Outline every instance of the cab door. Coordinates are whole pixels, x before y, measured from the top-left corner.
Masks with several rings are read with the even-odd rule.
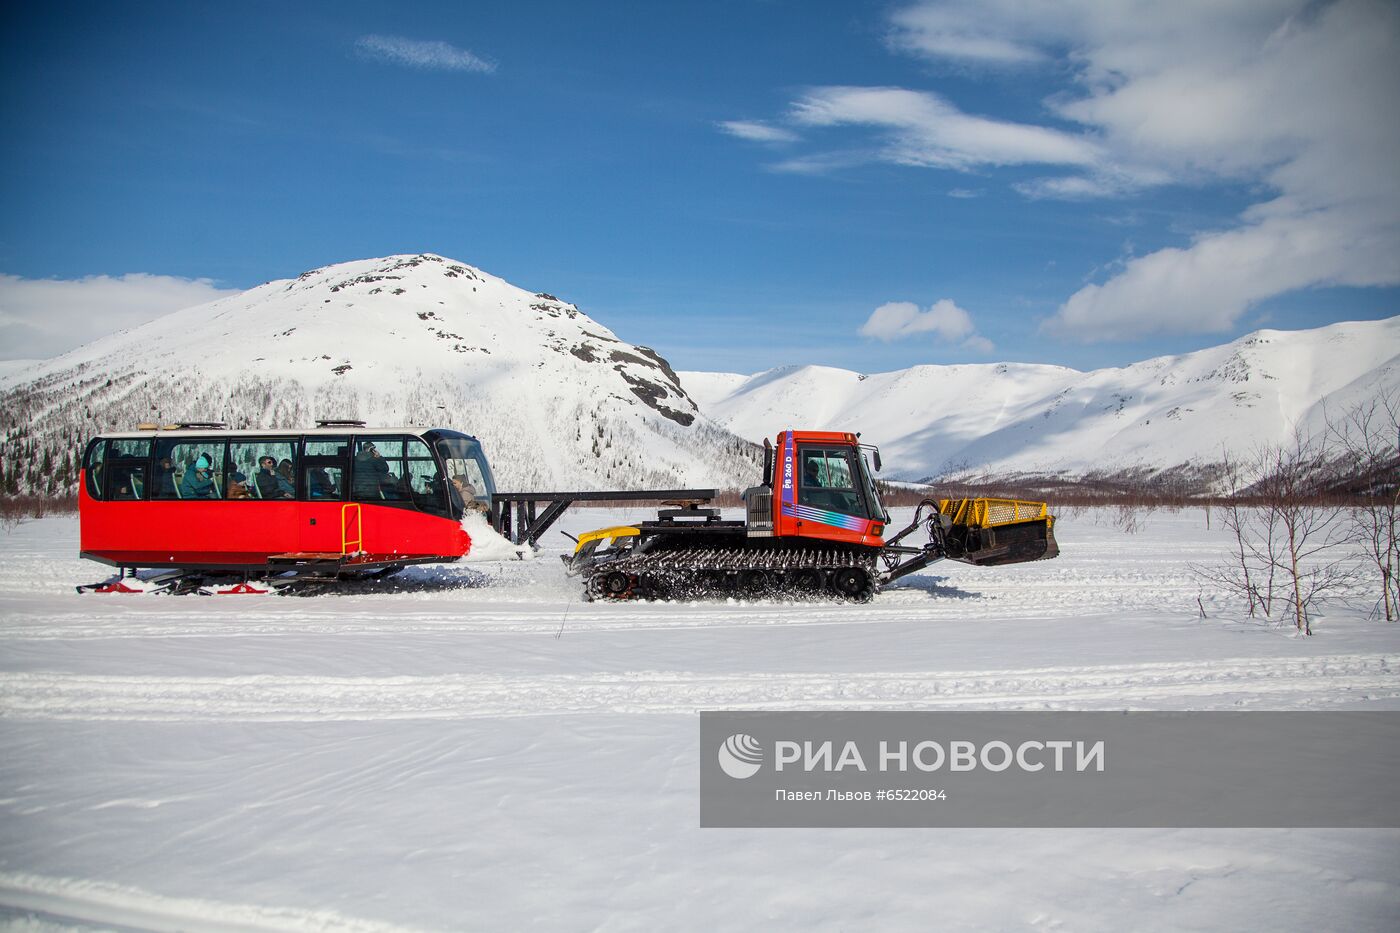
[[[795,469],[796,503],[792,509],[796,535],[857,543],[870,543],[865,539],[872,533],[869,507],[859,477],[856,447],[838,444],[803,443],[798,445]]]

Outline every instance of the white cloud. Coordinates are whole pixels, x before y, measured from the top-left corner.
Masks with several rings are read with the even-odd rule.
[[[1046,57],[1038,48],[1025,42],[1016,34],[1008,34],[1000,28],[995,16],[977,16],[976,10],[962,4],[920,4],[897,11],[890,16],[896,28],[891,37],[891,44],[896,48],[932,57],[989,65],[1022,65],[1041,61]]]
[[[1046,63],[1073,70],[1075,88],[1047,102],[1060,117],[1082,125],[1098,147],[1099,159],[1073,173],[1023,182],[1015,187],[1029,197],[1082,198],[1112,196],[1157,183],[1208,185],[1224,181],[1260,185],[1270,193],[1227,229],[1201,232],[1187,244],[1128,260],[1106,282],[1086,286],[1067,299],[1045,329],[1081,340],[1127,339],[1153,333],[1221,332],[1230,329],[1250,307],[1277,294],[1318,285],[1400,285],[1400,122],[1393,118],[1396,91],[1400,88],[1400,6],[1380,0],[1233,0],[1185,0],[1173,3],[1078,0],[1030,5],[1016,0],[945,0],[915,4],[893,15],[892,46],[936,59],[999,68],[1034,68]]]
[[[799,124],[817,127],[860,125],[877,127],[888,133],[879,157],[898,164],[964,170],[983,165],[1008,165],[1034,163],[1089,166],[1098,162],[1096,145],[1087,139],[1050,128],[979,117],[964,113],[935,93],[891,87],[826,87],[814,89],[792,105],[791,119]]]
[[[878,155],[866,150],[841,150],[793,157],[768,165],[769,169],[777,172],[808,175],[822,175],[870,163],[878,159]]]
[[[206,302],[238,292],[218,288],[208,279],[193,279],[139,273],[120,276],[90,276],[75,280],[31,279],[0,273],[0,359],[49,358],[111,333],[136,326],[170,312]]]
[[[1014,184],[1013,189],[1030,199],[1087,200],[1123,195],[1150,184],[1163,184],[1170,180],[1164,173],[1143,169],[1132,172],[1116,172],[1106,167],[1089,174],[1035,178]]]
[[[1390,241],[1328,211],[1318,215],[1273,218],[1232,230],[1202,235],[1186,248],[1168,248],[1126,261],[1121,270],[1105,283],[1087,285],[1070,297],[1046,325],[1046,330],[1085,341],[1124,340],[1157,333],[1207,333],[1228,331],[1251,306],[1273,295],[1323,284],[1367,286],[1400,283],[1400,255]]]
[[[355,44],[360,54],[368,58],[425,70],[464,71],[469,72],[490,73],[496,71],[496,65],[479,57],[473,53],[442,41],[415,40],[402,37],[371,34],[361,37]]]
[[[923,334],[932,334],[949,343],[959,343],[964,348],[984,353],[993,350],[992,342],[977,334],[971,316],[949,299],[941,299],[922,312],[913,302],[889,302],[875,309],[859,330],[861,335],[887,342]]]
[[[947,191],[947,196],[957,199],[974,199],[982,196],[985,192],[981,189],[954,188]]]
[[[1086,286],[1066,300],[1044,329],[1078,340],[1126,339],[1158,332],[1218,332],[1230,329],[1251,306],[1285,292],[1320,285],[1400,285],[1400,123],[1393,116],[1400,79],[1400,5],[1386,0],[1055,0],[921,0],[891,14],[890,47],[956,67],[966,79],[990,69],[1068,76],[1069,87],[1038,103],[1061,122],[1026,123],[967,113],[936,93],[905,88],[833,86],[814,89],[794,102],[782,122],[808,128],[864,127],[867,136],[838,150],[797,152],[771,169],[814,175],[876,161],[964,173],[1011,165],[1046,165],[1055,171],[1014,184],[1029,199],[1087,200],[1119,197],[1166,183],[1204,188],[1225,183],[1261,191],[1260,200],[1221,230],[1200,231],[1185,244],[1114,264],[1104,282]]]
[[[760,121],[724,121],[716,124],[721,131],[733,136],[750,141],[765,143],[788,143],[797,141],[799,138],[797,134],[789,130]]]

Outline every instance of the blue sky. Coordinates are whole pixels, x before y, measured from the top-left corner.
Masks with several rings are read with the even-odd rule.
[[[1394,117],[1400,78],[1397,5],[1378,2],[1013,3],[837,3],[716,0],[692,3],[7,4],[0,29],[0,204],[0,357],[40,356],[171,307],[342,260],[432,250],[572,301],[630,341],[654,345],[679,368],[745,371],[810,361],[872,372],[928,362],[1038,361],[1090,369],[1219,343],[1259,326],[1294,328],[1400,313],[1400,135]],[[83,326],[56,328],[77,301]]]

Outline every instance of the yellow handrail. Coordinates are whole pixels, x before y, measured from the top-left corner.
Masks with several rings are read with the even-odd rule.
[[[360,505],[356,503],[345,503],[342,507],[341,520],[342,545],[341,555],[353,554],[363,550],[363,535]],[[354,538],[351,537],[349,516],[352,509],[354,516]]]

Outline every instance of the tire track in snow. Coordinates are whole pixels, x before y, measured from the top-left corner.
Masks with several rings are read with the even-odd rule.
[[[331,910],[311,910],[158,895],[143,889],[91,880],[49,877],[27,873],[0,872],[0,905],[21,911],[38,912],[58,926],[93,923],[106,930],[111,926],[168,933],[198,930],[208,933],[247,933],[251,931],[305,933],[415,933],[410,927],[347,916]]]
[[[260,675],[225,677],[147,677],[28,672],[0,676],[0,718],[15,720],[291,722],[490,718],[578,713],[680,714],[715,708],[780,709],[860,708],[977,709],[1148,709],[1185,701],[1192,707],[1241,705],[1289,708],[1380,698],[1400,698],[1397,658],[1378,655],[1345,655],[1300,659],[1244,659],[957,672],[729,674],[651,671],[579,675],[466,675],[367,677]]]
[[[1100,588],[1094,595],[1065,593],[1052,600],[1027,598],[1024,591],[965,593],[951,585],[943,590],[893,589],[880,594],[873,603],[858,605],[775,601],[686,603],[680,610],[672,603],[592,604],[563,600],[531,604],[504,602],[370,604],[350,601],[321,601],[308,606],[284,597],[227,597],[257,602],[257,614],[201,605],[206,614],[197,617],[170,597],[131,597],[162,605],[140,612],[127,605],[105,615],[53,610],[49,606],[0,610],[0,641],[40,642],[88,639],[221,638],[284,636],[511,634],[554,633],[566,620],[570,631],[595,632],[893,624],[913,625],[984,620],[1054,620],[1099,615],[1122,617],[1139,611],[1161,616],[1164,606],[1179,605],[1181,619],[1195,619],[1197,589],[1181,590],[1175,602],[1154,586],[1110,602]]]

